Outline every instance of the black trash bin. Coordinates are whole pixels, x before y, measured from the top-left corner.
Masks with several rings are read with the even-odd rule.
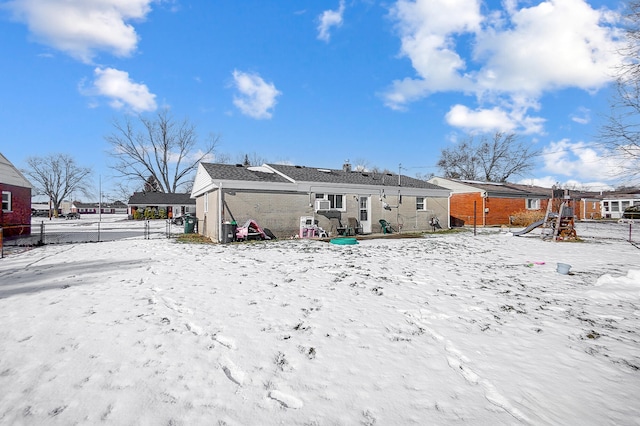
[[[194,233],[195,227],[195,226],[197,219],[196,217],[190,215],[186,215],[185,217],[184,215],[184,233]]]
[[[222,224],[222,228],[221,241],[223,243],[229,243],[235,241],[235,233],[237,228],[237,224],[233,223],[228,223],[228,222]]]

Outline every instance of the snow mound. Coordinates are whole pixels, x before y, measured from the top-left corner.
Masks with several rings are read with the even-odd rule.
[[[626,276],[614,276],[610,274],[603,275],[597,279],[594,289],[587,291],[587,295],[591,298],[596,299],[608,300],[615,299],[624,299],[628,300],[633,299],[640,300],[640,270],[629,270]]]

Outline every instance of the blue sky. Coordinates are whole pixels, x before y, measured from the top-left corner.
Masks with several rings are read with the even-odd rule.
[[[617,165],[610,162],[596,138],[610,100],[612,68],[619,62],[621,3],[613,1],[551,0],[547,1],[407,0],[314,0],[222,0],[200,1],[172,0],[13,0],[0,2],[1,43],[0,48],[0,124],[2,128],[0,151],[18,167],[24,167],[26,157],[60,152],[72,155],[80,165],[93,168],[96,185],[100,177],[106,187],[117,181],[109,167],[108,146],[103,137],[113,131],[112,120],[130,114],[150,114],[169,107],[173,116],[195,122],[202,142],[211,132],[220,136],[219,156],[238,163],[245,153],[268,161],[338,169],[347,158],[353,165],[384,168],[413,176],[439,172],[435,166],[442,148],[448,148],[471,135],[493,134],[497,130],[514,132],[541,151],[530,174],[513,180],[549,186],[556,182],[594,189],[615,185]]]

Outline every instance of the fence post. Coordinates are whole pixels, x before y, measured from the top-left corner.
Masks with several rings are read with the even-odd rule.
[[[40,228],[40,239],[38,243],[38,245],[44,245],[44,221],[41,221]]]
[[[633,221],[630,221],[629,224],[629,240],[627,241],[632,242],[632,225]]]
[[[4,257],[3,246],[3,229],[4,228],[0,227],[0,258],[2,258]]]
[[[474,199],[473,208],[473,222],[474,236],[478,235],[477,234],[476,227],[477,219],[476,202]]]

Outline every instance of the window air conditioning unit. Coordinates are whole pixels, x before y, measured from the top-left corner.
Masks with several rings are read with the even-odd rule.
[[[330,210],[331,208],[331,204],[329,200],[315,200],[315,211],[321,211]]]

